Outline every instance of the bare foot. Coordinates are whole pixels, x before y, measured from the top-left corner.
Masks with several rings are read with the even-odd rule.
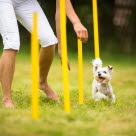
[[[14,108],[15,107],[13,103],[11,98],[3,98],[2,103],[3,106],[7,108]]]
[[[49,85],[45,84],[47,85],[42,85],[40,86],[40,90],[44,91],[47,96],[49,99],[54,100],[58,102],[60,102],[60,101],[57,94],[55,93],[57,92],[55,92],[51,89]]]

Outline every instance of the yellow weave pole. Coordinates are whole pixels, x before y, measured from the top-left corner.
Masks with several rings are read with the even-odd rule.
[[[83,72],[82,59],[82,42],[79,38],[78,41],[78,80],[79,94],[79,104],[83,104]]]
[[[94,32],[94,40],[95,54],[95,58],[99,58],[100,57],[99,50],[99,40],[98,27],[98,18],[97,5],[97,0],[92,0],[93,10],[93,18]]]
[[[39,99],[38,93],[39,89],[38,85],[39,83],[39,46],[38,41],[37,26],[37,21],[38,23],[37,19],[38,17],[37,13],[33,13],[33,25],[31,37],[31,68],[32,74],[31,72],[32,84],[31,88],[32,90],[32,98],[31,103],[32,101],[31,105],[32,109],[32,117],[35,121],[36,120],[39,118],[39,111],[38,107],[39,103],[38,97]]]
[[[60,0],[60,26],[61,38],[61,42],[62,58],[62,69],[63,81],[64,97],[64,104],[65,112],[70,112],[70,98],[69,94],[68,79],[68,73],[67,58],[67,45],[66,30],[66,15],[65,0]]]

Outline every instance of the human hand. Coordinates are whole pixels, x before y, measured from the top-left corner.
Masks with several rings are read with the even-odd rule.
[[[62,63],[62,58],[61,49],[58,48],[58,55],[61,61],[61,65]],[[67,64],[69,72],[71,70],[71,66],[69,60],[67,58]]]
[[[85,43],[88,41],[88,32],[86,28],[79,22],[74,24],[73,25],[73,26],[78,38],[81,39],[82,42]]]

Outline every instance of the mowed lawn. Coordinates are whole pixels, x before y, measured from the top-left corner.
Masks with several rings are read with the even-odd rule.
[[[136,56],[132,57],[127,55],[118,55],[110,56],[112,55],[103,56],[102,59],[105,66],[109,64],[114,66],[114,70],[113,77],[111,82],[116,96],[116,103],[114,104],[110,103],[106,101],[95,102],[91,97],[91,83],[93,79],[92,70],[91,60],[94,58],[88,54],[84,54],[84,71],[83,69],[84,77],[84,105],[78,105],[78,85],[77,54],[70,55],[71,67],[71,72],[69,72],[69,85],[71,104],[71,113],[68,114],[64,112],[63,98],[63,94],[62,75],[60,62],[58,57],[56,56],[53,63],[51,70],[49,74],[49,82],[52,87],[58,94],[62,102],[58,103],[53,101],[49,101],[44,93],[40,90],[40,104],[39,109],[40,115],[39,120],[32,120],[31,115],[31,87],[30,64],[30,56],[23,54],[19,53],[17,58],[16,69],[15,75],[12,88],[13,92],[13,97],[16,108],[14,109],[9,109],[3,108],[0,103],[0,136],[136,136]],[[2,94],[0,90],[0,99],[1,101]]]

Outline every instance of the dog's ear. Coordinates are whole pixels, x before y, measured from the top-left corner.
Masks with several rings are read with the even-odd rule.
[[[109,65],[108,64],[108,68],[111,72],[113,70],[113,66]]]
[[[98,66],[95,66],[95,72],[98,68]]]

